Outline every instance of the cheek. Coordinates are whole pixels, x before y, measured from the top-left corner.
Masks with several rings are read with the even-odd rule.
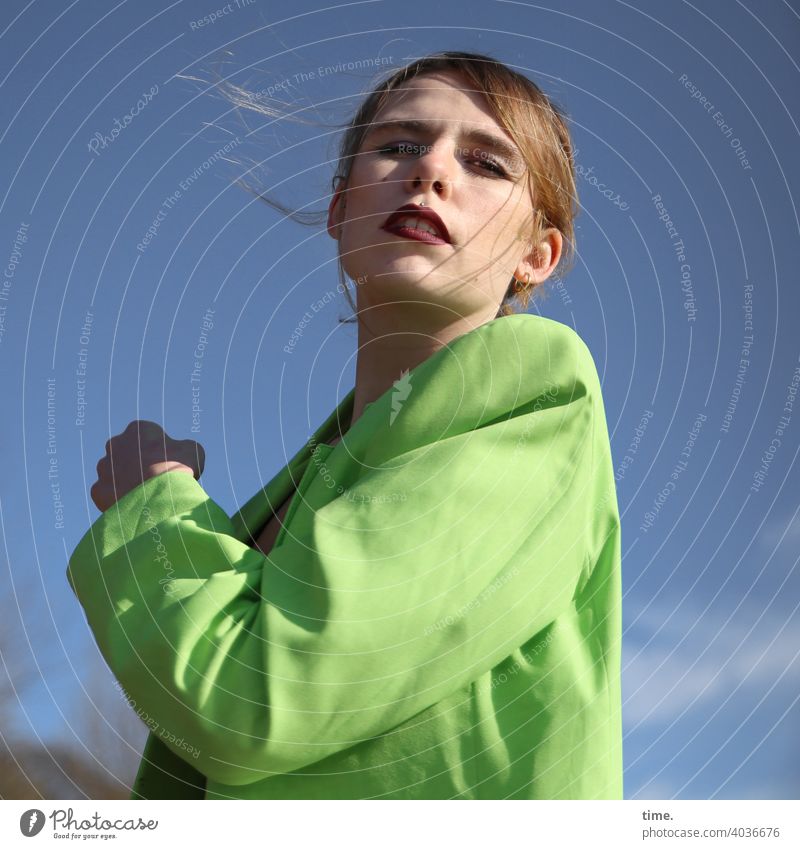
[[[499,205],[492,205],[487,202],[469,216],[469,224],[467,231],[474,234],[475,243],[479,244],[482,252],[498,253],[504,248],[512,237],[512,231],[514,227],[512,219]]]
[[[481,198],[481,202],[477,209],[472,209],[472,231],[483,244],[496,245],[496,253],[515,240],[525,217],[525,211],[520,205],[519,199],[506,192],[494,194],[486,194]]]
[[[394,191],[396,197],[400,196],[402,187],[403,171],[401,164],[369,155],[364,159],[356,162],[352,168],[350,185],[354,187],[351,194],[359,194],[364,205],[382,208],[381,203],[387,203],[387,192]]]
[[[368,178],[361,182],[354,182],[348,194],[346,213],[345,239],[351,241],[362,241],[368,233],[372,241],[386,217],[397,207],[398,203],[393,202],[391,194],[392,190],[391,177],[377,174],[366,175],[362,173],[358,178]]]
[[[361,158],[357,158],[353,165],[350,175],[351,194],[367,191],[378,182],[385,179],[391,168],[391,164],[387,161],[382,162],[378,159],[368,154]]]
[[[345,222],[340,241],[340,251],[345,254],[358,250],[375,242],[377,236],[381,231],[377,230],[383,220],[374,213],[377,213],[371,200],[371,189],[355,188],[350,193],[346,209]]]

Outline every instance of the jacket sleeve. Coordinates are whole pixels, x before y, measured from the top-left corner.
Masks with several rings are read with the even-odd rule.
[[[214,781],[237,786],[298,769],[392,728],[488,671],[566,610],[587,582],[606,535],[598,516],[616,518],[616,502],[599,381],[589,350],[576,335],[557,383],[534,383],[504,415],[480,427],[405,452],[360,477],[356,486],[314,511],[305,534],[288,533],[267,557],[235,538],[231,519],[192,476],[175,470],[150,479],[129,492],[93,524],[71,556],[67,573],[102,653],[136,708],[158,722],[165,744]]]

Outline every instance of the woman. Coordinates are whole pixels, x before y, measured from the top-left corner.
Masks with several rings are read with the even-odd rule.
[[[558,111],[532,82],[484,55],[447,53],[423,58],[386,79],[365,101],[345,135],[327,223],[346,274],[357,282],[358,354],[355,386],[276,477],[231,518],[201,489],[203,450],[196,442],[170,440],[156,423],[136,421],[107,445],[109,456],[100,461],[92,499],[105,512],[79,542],[67,572],[106,660],[151,728],[132,798],[622,798],[620,694],[620,527],[600,382],[590,352],[574,331],[560,323],[509,309],[552,275],[572,241],[574,182],[569,135]]]

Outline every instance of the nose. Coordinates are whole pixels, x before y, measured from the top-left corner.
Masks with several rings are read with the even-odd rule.
[[[452,152],[445,144],[441,145],[422,145],[422,154],[411,161],[406,182],[410,193],[416,192],[421,188],[426,194],[432,188],[440,199],[445,200],[452,194],[456,163]]]

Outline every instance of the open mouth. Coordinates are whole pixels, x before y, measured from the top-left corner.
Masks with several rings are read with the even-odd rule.
[[[390,226],[384,226],[383,229],[387,232],[402,237],[432,244],[445,245],[449,243],[439,235],[433,227],[426,222],[417,219],[406,223],[401,221]]]
[[[432,208],[410,203],[403,206],[390,215],[383,225],[381,229],[400,237],[437,245],[443,245],[450,244],[450,236],[446,226],[440,217]]]

